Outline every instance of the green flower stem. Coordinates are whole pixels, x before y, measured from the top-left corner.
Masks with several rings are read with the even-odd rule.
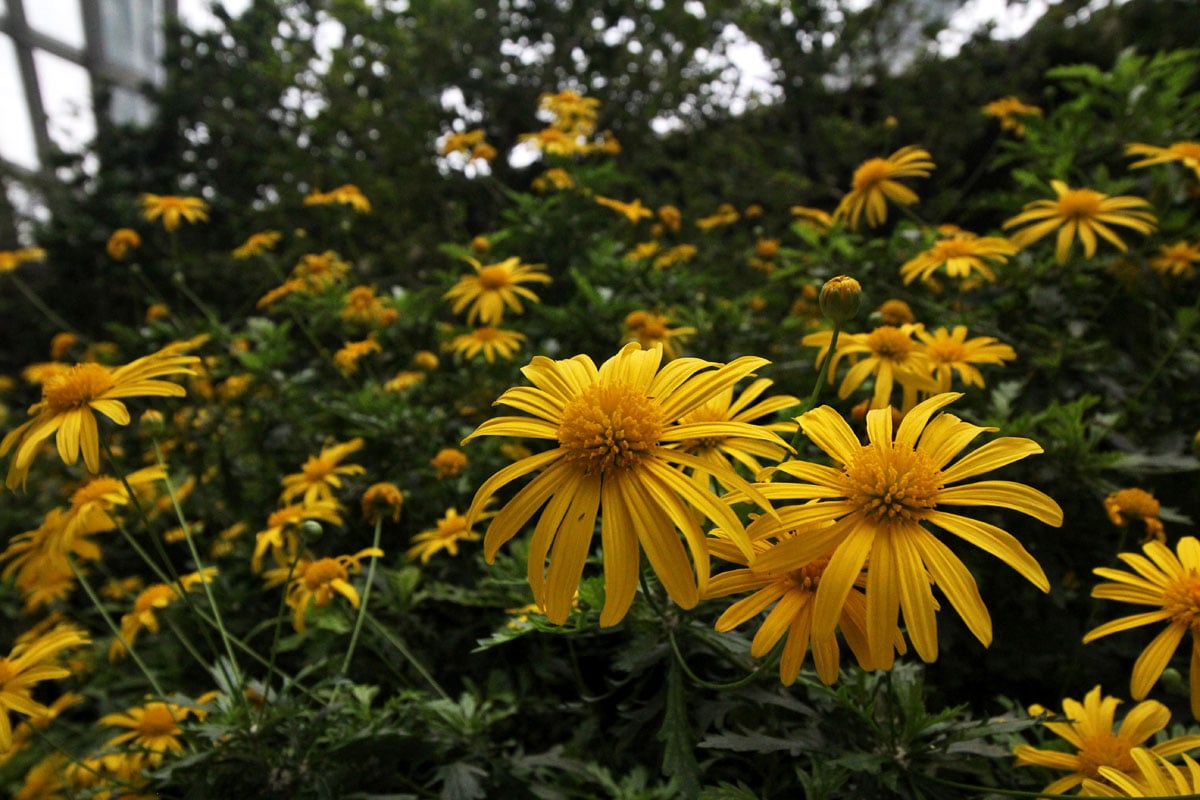
[[[811,394],[803,407],[805,411],[815,408],[821,391],[827,382],[831,364],[836,351],[837,342],[841,332],[841,325],[834,320],[832,334],[829,346],[818,368],[817,379]],[[790,443],[793,451],[798,450],[802,434],[802,429],[798,425]]]
[[[768,658],[763,660],[754,670],[743,677],[726,683],[715,683],[702,678],[695,674],[688,665],[676,641],[674,630],[668,629],[668,638],[674,656],[677,663],[690,680],[704,688],[719,691],[725,691],[734,690],[748,684],[760,676],[774,659]]]
[[[84,340],[88,339],[47,305],[33,290],[30,286],[26,283],[15,273],[10,273],[10,279],[25,299],[47,318],[51,323],[61,330],[69,332]]]
[[[364,619],[369,622],[373,630],[397,650],[438,694],[444,700],[451,701],[450,697],[425,668],[415,657],[403,642],[380,623],[368,612],[364,612]]]
[[[131,643],[125,638],[120,629],[100,601],[90,584],[76,564],[74,558],[68,554],[67,559],[75,578],[84,589],[89,598],[114,634],[142,672],[158,697],[163,698],[167,696],[153,674],[133,648]]]
[[[211,583],[205,574],[203,561],[200,556],[188,523],[183,513],[168,473],[165,481],[168,493],[178,521],[183,530],[185,539],[194,563],[217,629],[231,666],[235,674],[225,676],[231,686],[242,687],[241,670],[220,613],[219,607],[212,592]],[[154,439],[152,444],[158,464],[167,470],[158,441]],[[180,584],[181,595],[185,588]],[[239,694],[244,703],[244,695]]]
[[[282,630],[282,626],[285,615],[286,601],[289,586],[302,553],[301,547],[297,545],[289,565],[287,574],[282,586],[282,590],[273,629],[272,640],[269,657],[267,677],[264,681],[264,696],[266,696],[269,685],[271,674],[275,669],[278,645]]]
[[[351,638],[340,670],[343,676],[347,675],[357,644],[364,618],[366,614],[378,557],[373,555],[369,563],[362,595]],[[378,550],[380,545],[383,516],[379,515],[376,520],[372,547]]]

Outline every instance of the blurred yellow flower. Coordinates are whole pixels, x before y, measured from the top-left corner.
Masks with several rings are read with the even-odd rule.
[[[147,751],[149,765],[159,765],[165,752],[182,753],[185,746],[180,738],[183,732],[179,724],[189,716],[198,713],[195,709],[174,703],[151,701],[142,706],[133,707],[121,712],[104,715],[99,720],[99,724],[111,727],[126,728],[126,732],[111,738],[107,743],[106,747],[115,747],[125,744],[142,751]]]
[[[697,253],[697,248],[689,244],[678,244],[658,254],[652,262],[652,266],[657,269],[664,269],[679,263],[686,263],[692,260]]]
[[[540,301],[537,295],[521,284],[533,282],[547,284],[551,282],[551,277],[540,271],[541,265],[522,264],[518,257],[511,257],[503,261],[485,266],[474,258],[466,258],[476,272],[472,275],[465,275],[452,287],[444,293],[443,298],[452,301],[452,311],[457,314],[465,309],[468,324],[496,325],[501,322],[506,307],[518,314],[524,310],[520,298],[536,303]]]
[[[935,166],[926,150],[910,145],[896,151],[886,158],[872,158],[862,163],[853,175],[851,191],[842,198],[832,216],[833,221],[846,219],[851,229],[857,229],[861,215],[865,209],[868,226],[875,227],[882,225],[887,219],[887,199],[901,205],[915,204],[919,199],[915,192],[894,179],[906,177],[927,177]]]
[[[1192,141],[1180,141],[1165,147],[1160,147],[1146,144],[1134,143],[1126,145],[1125,151],[1128,156],[1144,156],[1141,160],[1131,164],[1129,168],[1133,169],[1175,161],[1179,162],[1192,171],[1200,180],[1200,142]]]
[[[281,482],[284,488],[279,500],[286,505],[301,496],[303,505],[310,506],[317,503],[334,500],[333,490],[342,488],[342,476],[363,474],[365,470],[361,465],[341,463],[347,456],[362,449],[364,441],[360,436],[349,441],[330,445],[323,448],[318,455],[309,457],[302,466],[301,472],[285,476]]]
[[[652,217],[654,212],[650,209],[643,206],[640,198],[628,203],[597,195],[593,199],[599,204],[615,211],[634,224],[643,219]]]
[[[1091,258],[1096,253],[1097,235],[1108,241],[1123,252],[1128,248],[1109,226],[1120,225],[1144,234],[1152,233],[1156,226],[1156,219],[1147,200],[1132,196],[1110,196],[1088,188],[1072,189],[1062,181],[1052,180],[1051,185],[1057,197],[1053,200],[1043,199],[1027,203],[1022,212],[1003,223],[1005,229],[1025,225],[1010,237],[1013,244],[1023,249],[1053,231],[1058,230],[1055,256],[1059,264],[1065,263],[1076,234],[1082,243],[1085,258]]]
[[[1149,266],[1161,275],[1167,275],[1190,278],[1196,274],[1196,264],[1200,262],[1200,243],[1191,243],[1181,240],[1169,245],[1165,244],[1160,246],[1157,252],[1148,259]]]
[[[519,332],[486,326],[481,326],[466,334],[457,335],[450,341],[449,346],[452,351],[460,354],[467,358],[473,358],[481,353],[489,364],[498,357],[504,360],[512,360],[526,338]]]
[[[240,260],[248,259],[273,249],[282,238],[282,233],[276,230],[266,230],[252,234],[240,245],[232,251],[233,257]]]
[[[740,219],[740,215],[736,208],[731,204],[727,203],[721,203],[713,214],[696,220],[695,225],[702,230],[708,230],[717,227],[727,226],[736,222]]]
[[[1000,342],[994,337],[977,337],[967,340],[967,326],[957,325],[951,330],[941,326],[931,333],[921,328],[916,329],[916,335],[923,344],[931,372],[938,385],[937,391],[943,392],[951,390],[953,373],[957,372],[962,383],[984,388],[983,376],[973,364],[999,364],[1016,358],[1016,354],[1010,346]]]
[[[372,484],[364,493],[361,500],[364,517],[369,523],[374,524],[381,516],[390,516],[393,522],[398,522],[404,500],[403,494],[395,484],[384,482]]]
[[[465,453],[455,448],[442,448],[429,463],[435,468],[439,480],[457,476],[466,467],[468,459]]]
[[[997,279],[988,262],[1003,263],[1018,251],[1017,245],[1002,237],[981,237],[965,232],[957,232],[946,238],[942,239],[929,248],[903,264],[899,271],[906,285],[916,280],[928,280],[938,269],[943,269],[950,278],[967,279],[974,271],[989,281],[993,282]]]
[[[13,272],[23,263],[44,261],[46,256],[44,249],[40,248],[22,248],[15,250],[0,250],[0,273]]]
[[[372,210],[370,203],[355,184],[345,184],[327,192],[322,192],[314,188],[304,199],[304,205],[319,205],[338,204],[349,205],[358,213],[368,213]]]
[[[668,316],[642,310],[629,313],[625,319],[626,333],[623,341],[636,341],[641,343],[646,350],[656,346],[661,346],[667,359],[679,358],[681,345],[697,331],[691,326],[670,327],[671,321]]]
[[[425,380],[425,373],[414,370],[401,370],[392,378],[384,383],[384,389],[391,392],[402,393],[416,386]]]
[[[90,643],[84,632],[68,627],[61,627],[15,645],[6,657],[0,658],[0,752],[7,751],[12,745],[12,724],[9,714],[15,712],[32,718],[52,713],[48,707],[32,698],[34,687],[40,682],[68,677],[72,671],[58,663],[64,651]]]
[[[140,235],[134,230],[127,228],[119,228],[110,235],[106,245],[106,250],[109,256],[115,260],[120,261],[124,260],[131,250],[138,248],[141,244]]]
[[[162,196],[143,192],[141,199],[144,219],[151,222],[161,217],[164,228],[168,231],[178,230],[182,220],[192,223],[208,221],[208,205],[203,199],[196,197],[172,196]]]
[[[422,564],[427,564],[433,556],[442,551],[446,551],[450,556],[458,556],[459,543],[478,541],[481,535],[472,530],[466,516],[460,516],[455,508],[449,508],[435,526],[413,536],[411,545],[406,554],[409,560],[420,560]],[[494,513],[480,513],[473,522],[492,517]]]
[[[292,622],[296,632],[306,631],[306,615],[309,607],[322,608],[329,604],[336,594],[343,596],[354,608],[358,608],[360,603],[358,592],[349,581],[350,575],[358,573],[361,569],[361,559],[369,557],[381,557],[385,554],[378,548],[367,548],[352,554],[315,559],[303,554],[293,566],[289,561],[264,572],[265,588],[271,588],[287,582],[286,602],[293,611]]]
[[[999,120],[1002,130],[1008,130],[1013,132],[1015,136],[1022,137],[1025,132],[1025,125],[1021,118],[1029,116],[1041,116],[1043,112],[1041,108],[1023,103],[1017,96],[1008,96],[991,102],[982,107],[983,113]]]
[[[343,375],[349,376],[357,373],[359,361],[370,354],[381,352],[382,348],[378,341],[372,335],[363,340],[349,342],[345,342],[333,356],[334,363]]]
[[[337,525],[343,525],[338,502],[330,499],[307,503],[303,502],[285,506],[276,510],[270,514],[265,528],[257,533],[255,547],[251,562],[251,569],[256,573],[261,571],[262,559],[269,547],[275,559],[285,563],[299,551],[299,528],[307,521],[322,521]]]

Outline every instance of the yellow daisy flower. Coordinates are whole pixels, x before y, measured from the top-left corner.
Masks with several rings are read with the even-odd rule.
[[[248,259],[273,249],[282,238],[282,233],[276,230],[266,230],[251,235],[240,245],[232,251],[233,258],[241,260]]]
[[[7,751],[12,745],[12,725],[9,714],[15,712],[30,717],[39,717],[52,712],[48,707],[32,698],[33,689],[39,682],[69,677],[72,671],[58,663],[64,650],[90,643],[87,634],[67,626],[46,633],[34,639],[16,644],[6,657],[0,658],[0,752]]]
[[[45,260],[46,254],[45,249],[33,247],[35,248],[22,248],[15,250],[0,250],[0,274],[14,271],[22,264],[28,262],[39,262]]]
[[[814,598],[829,560],[829,555],[808,562],[791,564],[786,570],[765,571],[752,564],[747,567],[744,554],[727,542],[715,538],[710,545],[713,554],[743,566],[714,575],[704,597],[715,598],[737,593],[752,592],[729,607],[715,622],[717,632],[725,632],[756,618],[767,608],[771,607],[752,640],[750,652],[752,657],[760,658],[771,652],[780,639],[786,636],[779,666],[780,681],[788,687],[794,683],[811,647],[818,676],[826,685],[836,682],[840,655],[837,634],[833,631],[814,636],[813,625]],[[868,671],[874,669],[866,636],[866,597],[860,590],[866,580],[859,578],[849,592],[836,622],[861,668]],[[792,538],[796,532],[772,532],[762,527],[763,536],[754,542],[757,554],[768,552],[779,542]],[[906,652],[904,640],[897,629],[894,645],[899,652]]]
[[[466,467],[468,460],[466,454],[455,448],[442,448],[430,462],[436,471],[439,480],[457,476]]]
[[[480,487],[466,516],[471,525],[500,488],[532,472],[539,473],[502,508],[488,527],[484,544],[486,559],[491,563],[500,547],[515,535],[542,508],[530,546],[527,575],[535,597],[555,625],[564,623],[590,549],[598,514],[601,518],[606,598],[599,624],[613,626],[627,614],[637,588],[641,547],[670,597],[684,608],[693,608],[709,578],[709,561],[702,519],[714,520],[750,557],[754,556],[738,516],[715,494],[700,490],[676,465],[710,470],[712,465],[674,447],[678,442],[708,437],[741,436],[782,443],[775,433],[745,422],[682,423],[680,418],[769,362],[749,355],[723,365],[692,358],[679,358],[664,365],[662,349],[645,350],[632,342],[598,368],[587,355],[556,361],[539,356],[521,370],[533,386],[508,389],[496,402],[526,412],[529,416],[503,416],[486,421],[464,441],[483,435],[524,437],[554,442],[557,446],[501,469]],[[765,508],[769,504],[729,467],[712,473],[719,483],[744,489]]]
[[[289,580],[286,597],[287,605],[293,609],[292,623],[296,631],[303,633],[306,629],[305,617],[310,606],[322,608],[332,601],[335,594],[340,594],[355,608],[359,607],[360,599],[357,591],[349,581],[350,575],[361,571],[361,559],[368,557],[383,557],[383,551],[374,547],[361,550],[354,554],[323,558],[314,560],[307,556],[301,556],[293,568],[291,563],[284,563],[264,573],[265,588],[272,588]]]
[[[301,502],[305,505],[334,500],[333,490],[342,488],[341,476],[363,474],[366,470],[358,464],[341,464],[345,457],[362,449],[364,441],[360,436],[349,441],[324,447],[318,455],[309,457],[302,466],[301,472],[285,476],[281,482],[284,489],[280,498],[281,503],[287,504],[302,496]]]
[[[164,228],[168,231],[174,231],[178,229],[182,220],[192,223],[208,221],[208,204],[202,199],[197,197],[163,196],[143,192],[141,199],[144,219],[151,222],[161,217]]]
[[[944,392],[921,403],[907,413],[894,433],[891,408],[871,409],[865,417],[869,441],[865,446],[839,413],[824,405],[798,418],[802,431],[832,458],[837,467],[790,459],[776,469],[797,481],[758,485],[767,498],[799,500],[804,504],[778,509],[779,520],[761,516],[748,527],[754,537],[763,525],[774,531],[804,530],[807,535],[784,540],[754,562],[755,569],[778,572],[832,554],[815,596],[813,636],[830,636],[860,571],[867,565],[867,634],[876,667],[890,668],[898,612],[921,659],[935,661],[938,648],[933,587],[938,586],[970,630],[985,645],[991,644],[991,620],[969,569],[926,525],[933,525],[1000,558],[1045,592],[1050,585],[1039,564],[1012,535],[993,525],[944,510],[944,506],[989,506],[1010,508],[1057,527],[1062,523],[1062,509],[1047,495],[1017,482],[991,480],[952,485],[1043,451],[1030,439],[1007,437],[992,441],[950,466],[949,462],[976,436],[991,429],[973,425],[947,413],[933,414],[963,395]]]
[[[1134,706],[1114,731],[1115,710],[1121,701],[1114,697],[1102,697],[1100,685],[1087,693],[1082,703],[1069,697],[1063,701],[1063,721],[1055,718],[1043,724],[1075,749],[1074,753],[1040,749],[1021,744],[1014,751],[1017,766],[1040,766],[1069,773],[1044,787],[1044,794],[1061,794],[1079,785],[1086,779],[1097,780],[1101,778],[1101,768],[1107,768],[1128,776],[1137,768],[1131,753],[1132,749],[1151,739],[1170,722],[1170,711],[1158,701],[1145,701]],[[1200,736],[1182,736],[1163,741],[1149,748],[1157,757],[1175,755],[1200,746]]]
[[[759,399],[774,383],[768,379],[758,379],[745,388],[735,399],[733,387],[729,387],[679,418],[682,424],[735,422],[749,424],[780,434],[792,434],[797,427],[793,421],[762,422],[763,418],[802,404],[800,399],[790,395],[775,395]],[[759,457],[776,463],[788,453],[788,447],[777,442],[737,435],[703,437],[679,443],[678,448],[712,465],[712,467],[696,474],[704,476],[704,485],[708,485],[707,476],[713,468],[721,470],[731,461],[745,467],[754,476],[762,469]]]
[[[986,104],[982,108],[983,113],[999,120],[1002,130],[1008,130],[1013,132],[1015,136],[1022,137],[1025,132],[1024,122],[1019,118],[1029,116],[1041,116],[1043,112],[1041,108],[1023,103],[1017,96],[1008,96]]]
[[[318,205],[336,204],[350,205],[357,213],[368,213],[372,210],[370,203],[357,186],[352,184],[346,184],[327,192],[321,192],[315,189],[304,198],[304,205]]]
[[[1108,241],[1123,252],[1128,248],[1109,225],[1120,225],[1144,234],[1152,233],[1158,223],[1148,201],[1134,196],[1110,196],[1088,188],[1073,189],[1061,180],[1051,180],[1051,185],[1057,196],[1054,200],[1036,200],[1026,204],[1023,211],[1005,222],[1002,227],[1006,229],[1025,225],[1010,237],[1013,244],[1023,249],[1057,229],[1056,259],[1059,264],[1064,263],[1077,234],[1083,246],[1085,258],[1091,258],[1096,251],[1097,235]]]
[[[126,646],[132,647],[141,631],[146,630],[156,634],[160,627],[156,612],[165,609],[180,597],[180,587],[185,591],[193,591],[206,580],[211,581],[218,570],[214,567],[205,567],[203,573],[195,572],[180,577],[179,585],[160,583],[152,584],[141,591],[134,601],[132,610],[122,616],[120,627],[121,637],[112,641],[108,655],[111,662],[126,655]]]
[[[382,347],[372,334],[363,340],[347,342],[333,354],[334,364],[343,375],[350,376],[357,373],[359,362],[369,354],[382,352]]]
[[[496,325],[502,320],[505,307],[519,314],[524,310],[521,303],[522,297],[534,303],[540,302],[538,296],[520,284],[535,282],[546,284],[551,282],[551,277],[540,271],[540,265],[522,264],[516,256],[500,262],[485,266],[472,257],[466,259],[475,270],[475,275],[465,275],[443,295],[444,299],[453,301],[451,310],[457,314],[466,309],[468,324],[475,324],[477,319],[483,325]]]
[[[938,269],[943,269],[950,278],[967,279],[974,271],[988,281],[994,282],[996,277],[988,262],[1003,263],[1019,250],[1013,243],[1002,237],[979,237],[967,232],[958,232],[937,242],[931,247],[903,264],[899,271],[906,285],[918,279],[927,281]]]
[[[479,541],[480,535],[472,530],[465,516],[460,516],[455,508],[450,508],[436,524],[435,528],[425,530],[413,536],[412,543],[406,554],[409,560],[420,560],[422,564],[427,564],[434,555],[444,550],[452,556],[457,556],[459,542]],[[477,521],[494,516],[494,512],[479,514]]]
[[[1143,156],[1144,158],[1130,165],[1131,170],[1174,161],[1178,161],[1195,173],[1196,177],[1200,180],[1200,142],[1192,141],[1179,141],[1165,147],[1161,147],[1139,143],[1132,143],[1125,146],[1125,153],[1130,156]]]
[[[1148,259],[1149,266],[1161,275],[1190,278],[1196,274],[1196,264],[1200,262],[1200,243],[1191,243],[1181,240],[1169,245],[1162,244],[1156,254]]]
[[[901,205],[915,204],[919,199],[915,192],[894,179],[905,177],[927,177],[935,166],[926,150],[910,145],[896,151],[886,158],[872,158],[862,163],[853,175],[851,191],[842,198],[832,215],[834,221],[846,219],[851,229],[858,229],[859,220],[865,209],[868,226],[877,227],[885,222],[887,217],[886,199]]]
[[[1137,769],[1137,774],[1131,775],[1109,766],[1101,766],[1098,770],[1103,782],[1086,778],[1081,785],[1081,794],[1090,796],[1144,798],[1181,797],[1200,797],[1200,764],[1186,754],[1182,755],[1183,769],[1143,746],[1130,749],[1130,757]]]
[[[628,314],[625,321],[626,334],[622,342],[635,341],[640,342],[645,349],[661,346],[667,359],[677,358],[681,354],[680,346],[689,338],[696,333],[696,329],[690,326],[670,327],[671,319],[667,316],[640,310]]]
[[[957,325],[951,331],[942,326],[931,333],[921,328],[915,331],[918,339],[923,343],[931,372],[938,385],[937,391],[943,392],[951,390],[953,373],[957,372],[962,383],[983,388],[985,384],[981,373],[972,365],[977,364],[999,364],[1016,358],[1016,354],[1010,346],[1000,342],[993,337],[977,337],[967,340],[967,326]]]
[[[287,561],[290,555],[296,553],[299,545],[298,529],[306,521],[317,520],[340,526],[344,523],[339,513],[340,508],[337,502],[330,498],[309,503],[303,502],[282,507],[271,513],[268,519],[266,528],[256,534],[256,541],[251,563],[253,572],[260,572],[263,557],[269,547],[277,560]]]
[[[193,368],[199,361],[198,357],[182,355],[178,346],[169,346],[157,352],[116,368],[110,368],[94,362],[80,363],[49,378],[43,386],[42,400],[28,410],[35,416],[7,434],[0,443],[0,458],[16,448],[5,484],[11,489],[23,485],[30,466],[40,444],[51,436],[55,436],[58,453],[65,464],[75,464],[81,453],[88,472],[100,472],[100,444],[96,412],[123,426],[130,424],[130,414],[122,400],[133,397],[155,396],[178,397],[187,394],[181,385],[156,379],[170,375],[195,375]]]
[[[384,482],[372,484],[364,493],[361,500],[364,517],[370,524],[374,524],[381,516],[390,516],[393,522],[398,522],[404,500],[403,494],[395,484]]]
[[[654,257],[651,265],[656,269],[665,269],[677,264],[690,262],[696,255],[698,251],[694,245],[686,244],[678,244],[663,251]]]
[[[829,368],[830,377],[835,375],[840,359],[849,355],[853,360],[863,355],[846,373],[838,390],[838,396],[844,400],[870,377],[874,376],[874,389],[870,405],[873,409],[889,406],[894,385],[899,383],[904,393],[903,408],[911,407],[918,391],[935,392],[939,386],[932,378],[929,358],[924,349],[913,337],[921,325],[904,325],[899,327],[882,325],[867,333],[841,335]],[[816,362],[819,366],[832,340],[832,331],[822,331],[804,336],[803,345],[821,347]]]
[[[1093,587],[1092,597],[1150,607],[1149,610],[1112,620],[1089,631],[1083,638],[1084,644],[1119,631],[1165,622],[1167,626],[1148,644],[1134,664],[1130,690],[1134,699],[1143,699],[1161,675],[1186,634],[1192,633],[1191,659],[1189,677],[1192,714],[1200,720],[1200,644],[1196,632],[1200,627],[1200,610],[1194,598],[1200,597],[1200,540],[1186,535],[1179,540],[1174,553],[1162,542],[1151,540],[1142,545],[1144,556],[1126,552],[1118,554],[1118,558],[1131,568],[1133,573],[1106,567],[1093,569],[1095,574],[1110,581]]]
[[[737,222],[741,216],[737,210],[732,204],[726,203],[721,203],[713,214],[696,220],[695,225],[702,230],[708,230],[713,228],[726,226]]]
[[[155,765],[160,763],[165,752],[182,753],[185,748],[180,738],[183,732],[179,724],[190,715],[196,713],[194,709],[174,703],[153,701],[121,712],[108,714],[98,719],[101,725],[129,729],[107,741],[107,747],[115,747],[124,744],[143,751],[148,751],[148,764]]]
[[[496,357],[506,360],[512,360],[526,338],[523,333],[487,326],[480,326],[469,333],[456,336],[449,342],[449,349],[468,358],[473,358],[482,353],[487,363],[494,363]]]
[[[641,219],[653,217],[654,212],[642,205],[640,198],[628,203],[597,195],[593,199],[599,204],[617,212],[634,224],[638,223]]]

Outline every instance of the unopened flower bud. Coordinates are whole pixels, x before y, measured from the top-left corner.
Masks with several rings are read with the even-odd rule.
[[[305,520],[300,526],[299,530],[303,539],[307,541],[314,541],[320,538],[323,534],[323,528],[319,523],[313,520]]]
[[[842,275],[829,279],[822,287],[819,297],[819,306],[824,315],[838,325],[844,324],[855,317],[860,307],[862,289],[858,281],[850,277]]]

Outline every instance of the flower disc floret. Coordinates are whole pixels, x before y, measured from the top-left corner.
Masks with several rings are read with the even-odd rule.
[[[635,467],[659,442],[662,432],[662,417],[649,398],[637,392],[628,384],[603,385],[597,384],[587,389],[563,408],[563,420],[559,427],[558,440],[566,452],[564,460],[578,464],[586,475],[597,473],[604,475],[613,470],[628,470]]]

